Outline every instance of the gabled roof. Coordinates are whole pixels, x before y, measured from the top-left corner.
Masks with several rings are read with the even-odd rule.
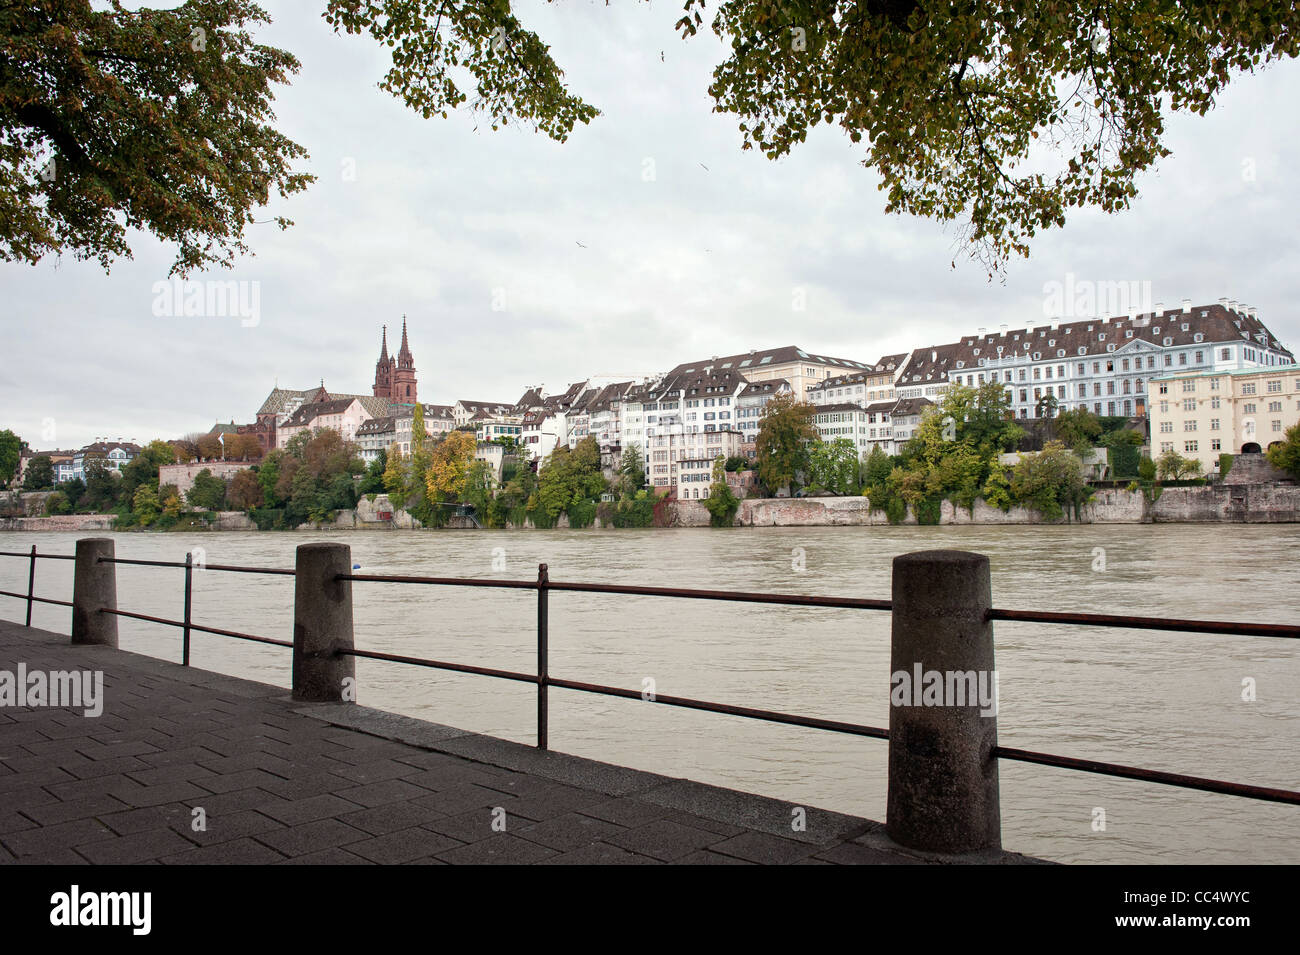
[[[742,398],[780,393],[784,391],[792,392],[793,388],[786,378],[777,378],[764,381],[750,382],[741,390],[738,397]]]
[[[331,414],[341,414],[357,400],[359,396],[348,396],[305,405],[296,410],[282,427],[288,428],[306,426],[318,417]]]

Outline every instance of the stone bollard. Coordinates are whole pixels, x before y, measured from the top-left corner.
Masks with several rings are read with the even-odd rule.
[[[118,617],[114,614],[100,612],[101,608],[117,610],[115,563],[98,561],[102,557],[112,559],[115,555],[114,540],[109,538],[78,539],[75,546],[74,579],[71,637],[72,644],[92,644],[118,647]]]
[[[349,655],[337,655],[336,650],[353,648],[352,581],[335,579],[338,574],[351,574],[350,546],[331,542],[298,545],[296,555],[295,601],[292,677],[292,699],[313,702],[355,702],[355,658]]]
[[[990,754],[997,744],[996,681],[992,627],[986,616],[992,600],[988,557],[964,551],[934,550],[900,555],[893,560],[889,773],[886,828],[888,836],[900,845],[937,852],[952,853],[1001,848],[998,761]]]

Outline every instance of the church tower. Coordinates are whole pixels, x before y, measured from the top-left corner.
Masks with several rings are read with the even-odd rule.
[[[380,357],[376,365],[376,371],[373,392],[374,396],[396,400],[393,391],[393,375],[394,361],[388,356],[386,340],[386,324],[383,328],[383,334]]]
[[[391,386],[391,400],[403,404],[413,405],[418,402],[416,371],[407,340],[406,319],[404,315],[401,344],[395,361],[392,365]]]

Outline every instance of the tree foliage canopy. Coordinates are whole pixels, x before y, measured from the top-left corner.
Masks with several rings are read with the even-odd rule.
[[[1028,255],[1033,236],[1064,223],[1072,206],[1123,211],[1137,194],[1137,177],[1170,153],[1164,141],[1167,112],[1206,113],[1233,77],[1300,51],[1300,6],[1257,0],[1218,4],[1136,0],[1116,4],[991,0],[723,0],[707,26],[729,46],[708,90],[718,112],[736,116],[743,149],[756,148],[773,160],[786,155],[819,124],[838,126],[854,144],[865,141],[863,164],[878,173],[887,209],[955,224],[957,243],[994,273],[1013,255]],[[173,10],[95,9],[89,0],[46,0],[0,6],[0,258],[31,262],[64,249],[104,264],[127,254],[126,228],[144,228],[180,247],[173,271],[226,263],[247,250],[243,230],[274,190],[284,197],[303,189],[312,178],[289,168],[305,151],[272,127],[272,84],[285,83],[299,66],[291,53],[256,43],[249,29],[268,18],[251,0],[192,0]],[[518,20],[508,0],[326,0],[322,16],[338,32],[367,36],[389,50],[391,60],[380,86],[426,119],[466,105],[494,128],[521,122],[561,143],[600,112],[569,89],[546,41]],[[705,26],[706,0],[686,0],[678,29],[686,39]]]
[[[178,246],[174,274],[217,264],[227,265],[248,249],[243,233],[274,188],[282,196],[302,190],[313,177],[289,169],[306,151],[273,127],[272,84],[285,83],[300,64],[290,53],[257,43],[250,28],[269,20],[250,0],[190,0],[178,9],[128,11],[116,0],[98,10],[87,0],[47,0],[0,5],[0,259],[34,263],[47,253],[73,252],[78,258],[98,260],[106,270],[117,257],[128,256],[127,229],[144,229]],[[278,216],[275,220],[283,229],[291,222]]]

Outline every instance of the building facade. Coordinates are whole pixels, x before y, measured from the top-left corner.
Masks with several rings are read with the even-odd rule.
[[[914,350],[896,383],[897,397],[923,397],[934,402],[953,383],[976,387],[992,380],[1003,384],[1010,395],[1013,412],[1019,418],[1037,417],[1056,409],[1084,409],[1103,416],[1146,416],[1149,412],[1151,378],[1172,373],[1226,371],[1293,364],[1294,357],[1259,320],[1256,310],[1224,298],[1216,305],[1193,306],[1187,298],[1180,309],[1166,310],[1159,304],[1151,313],[1059,323],[1025,325],[991,334],[984,329],[957,342]]]
[[[1152,380],[1151,445],[1153,458],[1171,449],[1182,456],[1200,461],[1206,475],[1218,471],[1220,454],[1258,453],[1285,439],[1286,430],[1300,422],[1300,366],[1292,365],[1258,369],[1243,369],[1158,376]]]

